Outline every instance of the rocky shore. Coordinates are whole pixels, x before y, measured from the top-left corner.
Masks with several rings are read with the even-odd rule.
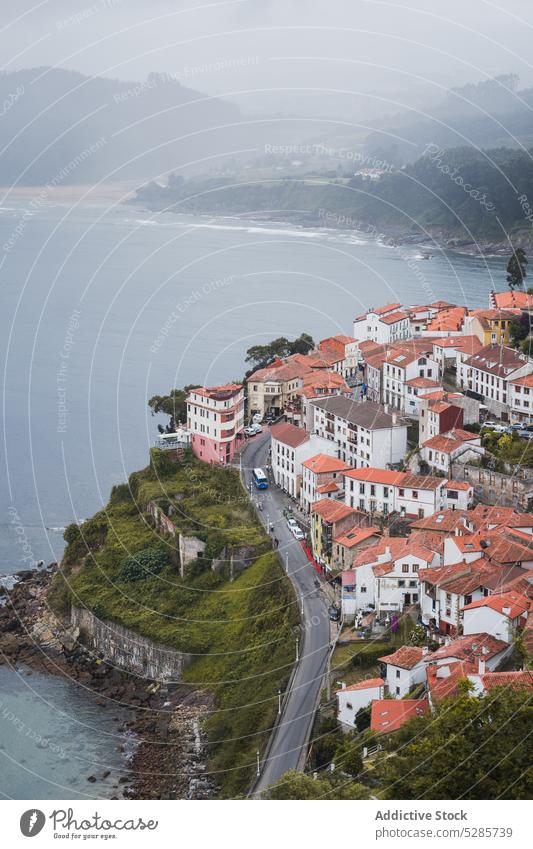
[[[135,739],[134,753],[128,758],[124,771],[112,786],[116,794],[111,798],[148,799],[205,799],[214,796],[216,788],[206,772],[207,741],[202,729],[202,722],[212,706],[212,694],[184,685],[163,683],[144,680],[116,669],[80,643],[77,631],[65,626],[48,607],[47,596],[57,565],[53,563],[49,568],[20,572],[15,577],[15,583],[0,580],[0,662],[16,667],[22,666],[42,673],[63,676],[83,688],[102,710],[126,709],[131,717],[122,724],[119,731]],[[110,773],[88,776],[90,784],[106,780]]]

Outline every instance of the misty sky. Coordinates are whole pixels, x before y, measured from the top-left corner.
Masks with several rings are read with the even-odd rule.
[[[404,103],[421,104],[441,95],[443,88],[512,71],[519,74],[522,86],[533,85],[533,17],[531,0],[447,0],[446,4],[432,0],[247,0],[218,0],[214,2],[155,0],[21,0],[5,9],[0,26],[3,70],[50,65],[125,79],[142,79],[153,70],[175,74],[186,85],[208,93],[230,96],[246,111],[273,111],[303,113],[310,109],[325,113],[343,109],[343,91],[355,92],[358,105],[372,114],[396,112]]]

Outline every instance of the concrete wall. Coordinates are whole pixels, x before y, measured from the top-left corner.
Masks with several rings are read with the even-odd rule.
[[[123,670],[150,680],[172,682],[180,681],[183,670],[190,663],[190,656],[153,641],[111,621],[101,620],[88,610],[73,607],[71,611],[71,624],[79,629],[81,641],[103,657],[109,663]]]

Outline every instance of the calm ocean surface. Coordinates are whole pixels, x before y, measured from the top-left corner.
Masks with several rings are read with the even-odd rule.
[[[337,333],[351,333],[353,317],[366,307],[396,300],[409,305],[440,299],[484,307],[492,286],[505,287],[504,259],[485,260],[436,251],[429,261],[416,246],[393,248],[352,234],[319,229],[303,230],[283,224],[254,225],[231,220],[151,215],[132,206],[44,204],[28,216],[28,201],[6,199],[0,209],[0,342],[2,357],[2,454],[0,474],[0,574],[12,573],[26,566],[23,557],[49,562],[62,555],[62,526],[89,516],[106,504],[111,486],[144,465],[157,428],[146,403],[148,397],[191,382],[209,384],[241,378],[246,348],[280,335],[295,336],[305,330],[318,339]],[[27,679],[0,667],[0,689],[12,712],[31,713],[32,726],[44,737],[61,737],[63,726],[76,738],[80,751],[55,760],[50,772],[50,748],[28,751],[23,735],[13,735],[12,724],[0,715],[0,792],[18,798],[68,798],[87,789],[86,778],[73,784],[73,776],[84,772],[79,763],[115,758],[116,740],[103,734],[95,753],[94,729],[105,730],[97,709],[86,723],[80,715],[81,694],[63,682],[31,677]],[[61,709],[69,716],[67,726],[57,720]]]

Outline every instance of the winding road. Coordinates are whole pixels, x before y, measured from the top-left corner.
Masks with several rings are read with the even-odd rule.
[[[284,497],[278,488],[272,485],[266,490],[257,491],[252,482],[252,468],[260,467],[266,470],[270,439],[270,433],[264,433],[254,438],[244,450],[242,456],[242,473],[244,481],[254,501],[261,500],[263,509],[257,513],[266,527],[269,522],[274,525],[273,535],[279,540],[279,553],[294,588],[299,605],[303,605],[302,624],[299,640],[299,658],[282,702],[282,711],[277,724],[272,733],[263,759],[260,763],[260,774],[253,786],[250,796],[258,796],[271,784],[276,781],[288,770],[302,768],[325,671],[330,645],[330,626],[325,593],[314,584],[317,576],[300,545],[289,530],[282,510],[286,505]],[[295,658],[296,654],[296,638],[295,634]]]

